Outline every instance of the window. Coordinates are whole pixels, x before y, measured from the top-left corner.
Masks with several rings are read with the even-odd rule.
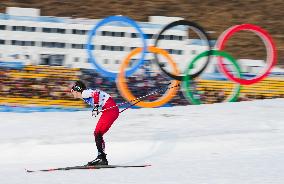
[[[106,46],[106,50],[111,51],[111,46]]]
[[[123,32],[113,32],[112,36],[117,37],[124,37],[125,35],[125,33]]]
[[[101,36],[106,36],[106,31],[102,31],[101,34]]]
[[[104,64],[108,64],[108,59],[104,59]]]
[[[21,58],[19,56],[19,54],[12,55],[13,57],[13,58],[17,59]]]
[[[115,60],[115,64],[119,64],[121,62],[119,60]]]
[[[36,30],[36,28],[34,27],[18,26],[12,26],[12,31],[20,31],[35,32]]]
[[[36,30],[36,28],[34,27],[26,27],[25,31],[31,32],[35,32]]]
[[[83,44],[73,44],[70,46],[74,49],[85,49],[85,45]]]
[[[182,36],[170,35],[171,40],[183,40],[183,37]]]
[[[49,65],[50,61],[49,55],[47,54],[41,54],[40,57],[40,63],[38,64],[43,65]]]
[[[24,45],[27,46],[35,46],[35,42],[33,41],[25,41]]]
[[[105,36],[112,36],[112,32],[106,31],[105,32]]]
[[[138,38],[139,36],[139,34],[137,33],[131,33],[131,38]]]
[[[4,25],[0,25],[0,30],[6,30],[6,26]]]
[[[175,49],[171,50],[171,53],[174,54],[178,55],[182,55],[183,51],[182,53],[182,50],[173,50]]]
[[[179,40],[179,36],[173,35],[172,34],[172,39],[175,40]]]
[[[159,38],[160,39],[162,40],[166,38],[165,37],[164,35],[160,35]]]
[[[153,36],[155,35],[151,34],[146,34],[147,39],[153,39]]]
[[[172,49],[163,49],[166,50],[169,54],[173,54],[171,53]]]
[[[89,49],[94,50],[95,50],[95,45],[91,45],[90,47],[92,47]],[[85,45],[85,48],[87,48],[87,45]]]
[[[64,29],[57,29],[57,33],[64,34],[65,34],[66,30]]]
[[[101,45],[101,49],[100,50],[115,51],[123,51],[126,49],[122,46],[113,46],[105,45]]]
[[[115,32],[105,31],[101,31],[101,36],[105,36],[120,37],[125,37],[125,33],[123,32]]]
[[[53,48],[65,48],[65,43],[55,42],[42,42],[42,47]]]
[[[120,37],[125,37],[125,32],[120,32]]]
[[[120,51],[120,47],[119,46],[115,46],[115,51]]]
[[[56,33],[65,34],[66,30],[65,29],[55,28],[42,28],[42,32],[49,33]]]
[[[12,31],[22,31],[20,26],[12,26]]]
[[[57,66],[62,66],[64,62],[65,56],[66,55],[50,55],[50,65]]]
[[[79,57],[75,57],[74,60],[74,62],[79,62]]]
[[[164,40],[169,40],[169,35],[164,35],[164,39],[163,37]]]
[[[51,33],[51,28],[42,28],[42,32],[49,33]]]
[[[12,40],[12,45],[24,46],[24,41],[14,40]]]
[[[171,39],[171,35],[165,35],[164,38],[166,40],[170,40]]]
[[[61,66],[63,65],[65,59],[65,55],[53,55],[45,54],[41,54],[40,57],[40,65],[46,65]]]
[[[0,40],[0,45],[1,45],[5,44],[5,40]]]
[[[178,53],[176,54],[181,55],[183,54],[183,51],[182,50],[178,50]]]
[[[58,48],[65,48],[65,43],[63,43],[55,42],[55,47]]]
[[[86,30],[82,30],[72,29],[72,34],[76,34],[83,35],[87,34],[88,31]]]
[[[191,53],[193,55],[197,54],[196,53],[196,50],[192,50]]]

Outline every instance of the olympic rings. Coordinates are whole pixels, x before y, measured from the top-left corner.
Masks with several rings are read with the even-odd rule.
[[[131,58],[142,51],[142,48],[137,48],[133,50],[130,53],[123,62],[120,68],[120,70],[117,79],[117,86],[121,94],[126,100],[130,101],[137,98],[129,91],[126,81],[124,72],[126,67],[129,65]],[[156,107],[161,106],[169,101],[174,97],[177,92],[177,88],[172,88],[168,90],[166,94],[165,94],[160,98],[155,101],[151,102],[146,102],[142,101],[137,104],[137,106],[149,108],[152,107]],[[157,53],[162,55],[167,59],[174,70],[174,74],[178,76],[179,72],[175,63],[168,53],[167,51],[154,47],[148,47],[148,51],[153,53]],[[175,80],[174,79],[173,85],[176,86],[179,84],[179,81]]]
[[[276,64],[277,60],[277,54],[276,47],[271,37],[268,33],[268,32],[261,28],[255,25],[249,24],[241,24],[243,25],[239,25],[233,26],[222,33],[222,34],[219,38],[216,44],[216,48],[219,50],[223,50],[225,46],[225,42],[235,33],[242,30],[248,30],[253,32],[260,36],[265,45],[268,52],[267,56],[267,60],[268,64],[266,68],[266,71],[262,74],[261,75],[251,79],[245,79],[237,78],[230,74],[228,70],[223,62],[223,60],[220,56],[218,59],[219,63],[218,64],[222,71],[229,79],[234,81],[240,84],[246,85],[250,85],[258,82],[267,76],[272,69],[272,67]]]
[[[189,65],[186,71],[185,72],[183,83],[183,89],[185,96],[189,102],[190,102],[193,104],[201,104],[201,102],[199,99],[195,98],[190,86],[192,81],[192,79],[190,75],[187,75],[194,65],[200,58],[211,55],[217,56],[221,56],[227,58],[233,65],[237,72],[237,76],[240,77],[241,77],[241,71],[239,66],[236,61],[232,56],[227,53],[223,51],[213,50],[209,51],[205,51],[195,57]],[[233,102],[236,101],[239,95],[241,89],[241,85],[237,83],[236,82],[236,86],[235,86],[232,94],[225,99],[225,101],[229,102]]]
[[[117,74],[116,72],[111,72],[104,69],[101,65],[97,63],[95,58],[92,53],[92,39],[95,35],[96,37],[96,32],[98,29],[100,27],[110,22],[118,21],[120,22],[124,22],[131,25],[133,27],[138,31],[140,35],[142,40],[143,46],[142,54],[140,60],[130,69],[126,72],[126,75],[129,76],[133,74],[139,67],[141,65],[144,63],[144,59],[147,49],[146,37],[145,35],[137,23],[131,19],[127,17],[121,16],[110,16],[102,20],[95,26],[93,28],[89,33],[87,43],[87,50],[88,56],[90,60],[92,63],[100,73],[107,77],[111,77],[111,78],[115,79]]]
[[[156,38],[154,45],[156,47],[158,47],[158,41],[161,40],[162,36],[163,33],[169,29],[176,26],[180,26],[182,25],[187,26],[193,29],[206,44],[208,52],[209,51],[211,50],[209,41],[210,39],[208,35],[201,26],[200,26],[196,23],[185,20],[179,20],[174,22],[173,22],[164,27],[158,34],[158,35]],[[178,76],[170,73],[171,72],[166,71],[161,63],[159,63],[159,59],[157,53],[155,53],[155,61],[163,72],[170,77],[177,80],[181,81],[184,79],[185,79],[183,75]],[[192,79],[200,75],[206,68],[209,63],[210,59],[210,56],[208,56],[205,65],[201,67],[200,71],[197,72],[193,74],[190,74]]]
[[[154,61],[165,74],[175,80],[174,85],[179,84],[179,81],[182,81],[184,90],[183,91],[187,99],[194,104],[201,104],[200,100],[194,98],[190,84],[194,78],[198,77],[202,73],[203,73],[209,64],[211,56],[218,56],[218,66],[228,79],[237,83],[233,89],[233,93],[224,100],[231,102],[236,100],[240,92],[241,85],[250,85],[260,81],[267,77],[270,72],[277,61],[277,53],[275,44],[267,31],[255,25],[249,24],[245,24],[233,26],[223,32],[216,42],[215,49],[217,49],[212,51],[209,43],[210,39],[204,29],[196,23],[184,20],[175,21],[165,26],[158,34],[155,38],[154,45],[153,47],[148,47],[146,41],[146,36],[138,25],[131,19],[121,16],[110,16],[99,22],[89,33],[87,44],[87,52],[90,60],[99,72],[105,76],[115,79],[117,79],[117,87],[123,97],[129,101],[136,99],[132,93],[129,90],[127,86],[125,77],[129,77],[131,75],[144,63],[144,59],[147,51],[154,53]],[[105,70],[101,65],[97,63],[91,51],[92,47],[91,43],[93,38],[96,34],[97,29],[105,24],[115,21],[125,22],[135,28],[139,33],[143,44],[143,48],[137,48],[131,51],[124,61],[123,61],[118,73]],[[267,64],[262,73],[251,79],[242,79],[241,74],[240,67],[232,56],[222,50],[224,50],[226,41],[235,33],[242,30],[246,30],[251,31],[259,36],[264,43],[267,51]],[[198,55],[190,62],[186,71],[182,74],[180,74],[176,64],[170,56],[167,51],[158,48],[158,43],[162,38],[162,34],[169,29],[176,26],[187,26],[197,33],[201,40],[206,44],[207,50]],[[171,88],[162,97],[155,101],[151,102],[139,102],[136,106],[145,107],[155,107],[160,106],[168,102],[177,92],[177,88]],[[158,54],[163,55],[174,69],[172,73],[167,71],[159,61]],[[205,57],[207,57],[206,63],[202,66],[200,70],[194,73],[191,73],[194,65],[199,59]],[[131,68],[125,72],[125,70],[129,64],[131,58],[142,51],[140,60]],[[230,73],[223,61],[223,57],[230,61],[238,74],[235,76]]]

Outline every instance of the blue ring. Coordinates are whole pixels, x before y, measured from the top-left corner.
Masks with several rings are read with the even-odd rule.
[[[89,59],[98,71],[99,72],[105,76],[107,77],[116,78],[117,74],[116,72],[111,72],[106,70],[98,63],[97,63],[95,58],[92,53],[92,44],[91,46],[93,36],[96,36],[96,32],[98,28],[106,24],[107,23],[117,21],[124,22],[129,24],[136,29],[139,33],[141,37],[143,44],[143,48],[141,57],[139,61],[131,68],[126,71],[126,76],[128,77],[134,73],[138,68],[140,65],[144,64],[144,58],[146,54],[147,50],[146,36],[145,35],[141,29],[135,21],[127,17],[123,16],[109,16],[102,20],[96,25],[95,25],[91,31],[89,31],[87,45],[87,51]]]

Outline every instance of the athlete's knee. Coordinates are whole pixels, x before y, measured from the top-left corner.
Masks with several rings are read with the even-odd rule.
[[[99,131],[95,130],[94,132],[94,136],[96,139],[102,137],[103,135],[103,133]]]

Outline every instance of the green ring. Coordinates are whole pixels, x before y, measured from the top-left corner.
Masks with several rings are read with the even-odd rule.
[[[197,105],[201,104],[201,101],[198,99],[194,98],[192,91],[190,88],[190,83],[192,80],[190,76],[188,74],[193,67],[194,65],[200,58],[213,55],[214,56],[221,56],[227,59],[232,63],[235,68],[237,72],[237,77],[240,78],[241,78],[241,71],[240,67],[232,56],[227,53],[223,51],[213,50],[209,51],[205,51],[201,53],[192,60],[189,65],[185,72],[184,79],[182,83],[184,94],[187,100],[191,103]],[[232,102],[236,101],[239,95],[241,89],[241,85],[237,83],[233,90],[233,92],[230,96],[225,99],[226,102]]]

